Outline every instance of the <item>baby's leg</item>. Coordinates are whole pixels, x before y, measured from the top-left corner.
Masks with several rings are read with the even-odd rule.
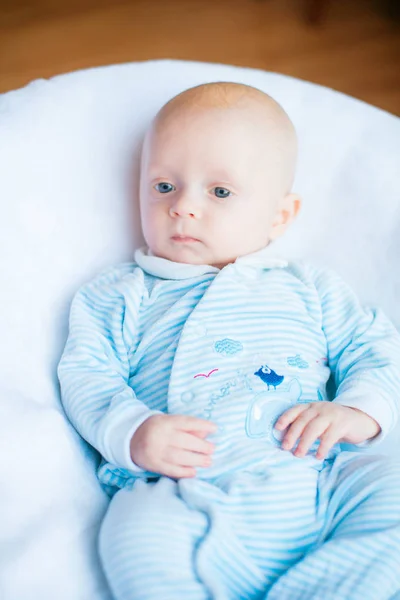
[[[361,455],[345,452],[337,457],[332,467],[322,471],[319,492],[320,505],[325,512],[325,518],[318,544],[303,559],[285,573],[273,586],[268,595],[268,600],[375,600],[388,600],[396,597],[400,589],[400,462],[383,456]]]
[[[199,539],[203,537],[208,526],[206,514],[191,509],[175,494],[176,482],[163,476],[156,482],[137,481],[132,489],[122,489],[115,494],[102,524],[99,539],[99,553],[105,573],[115,600],[147,600],[152,599],[175,600],[179,597],[188,600],[207,600],[209,596],[197,577],[193,567],[193,551]]]

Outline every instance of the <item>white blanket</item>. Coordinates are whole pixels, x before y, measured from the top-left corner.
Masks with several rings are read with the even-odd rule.
[[[138,142],[153,115],[166,100],[184,89],[208,81],[226,80],[244,82],[264,90],[280,101],[295,123],[300,139],[300,159],[295,188],[303,197],[304,209],[293,229],[276,246],[289,257],[304,258],[333,267],[352,285],[365,303],[382,306],[400,327],[400,199],[398,190],[400,122],[395,116],[328,89],[281,75],[223,65],[162,60],[88,70],[34,82],[25,88],[0,96],[0,309],[0,597],[5,600],[105,600],[110,598],[96,554],[96,534],[108,502],[95,477],[96,455],[81,441],[61,411],[55,370],[66,338],[69,304],[74,291],[103,267],[132,258],[134,249],[142,244],[137,205],[130,209],[128,191],[131,163],[134,177],[138,171]],[[400,450],[400,428],[382,448],[386,453]]]

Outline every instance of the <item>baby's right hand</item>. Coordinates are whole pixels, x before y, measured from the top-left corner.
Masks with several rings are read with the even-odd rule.
[[[177,479],[187,477],[194,477],[196,473],[195,467],[206,467],[211,465],[211,456],[216,445],[202,438],[217,430],[217,426],[210,421],[191,416],[162,414],[151,416],[140,425],[131,439],[130,452],[132,460],[139,466],[146,470]]]

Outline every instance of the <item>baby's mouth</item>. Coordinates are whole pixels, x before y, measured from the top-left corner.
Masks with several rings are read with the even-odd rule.
[[[181,243],[192,243],[201,241],[197,239],[190,236],[175,234],[177,235],[172,236],[171,239],[176,242]]]

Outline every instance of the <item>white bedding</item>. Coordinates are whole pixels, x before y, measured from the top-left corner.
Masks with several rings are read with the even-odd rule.
[[[294,189],[303,195],[304,208],[292,231],[276,245],[289,257],[304,258],[333,267],[352,285],[365,303],[382,306],[400,328],[400,266],[399,119],[383,111],[323,87],[273,73],[215,64],[160,60],[87,70],[35,82],[20,90],[0,95],[0,309],[0,599],[5,600],[104,600],[110,598],[97,558],[95,542],[100,520],[108,503],[95,478],[97,455],[84,444],[64,418],[59,402],[56,368],[66,337],[69,303],[76,288],[105,266],[133,258],[133,249],[142,244],[136,205],[131,211],[128,201],[129,167],[133,151],[134,176],[137,172],[137,144],[149,121],[162,104],[181,90],[207,81],[228,80],[249,83],[271,94],[283,105],[295,123],[300,139],[300,161]],[[386,453],[400,452],[400,427],[381,448]]]

